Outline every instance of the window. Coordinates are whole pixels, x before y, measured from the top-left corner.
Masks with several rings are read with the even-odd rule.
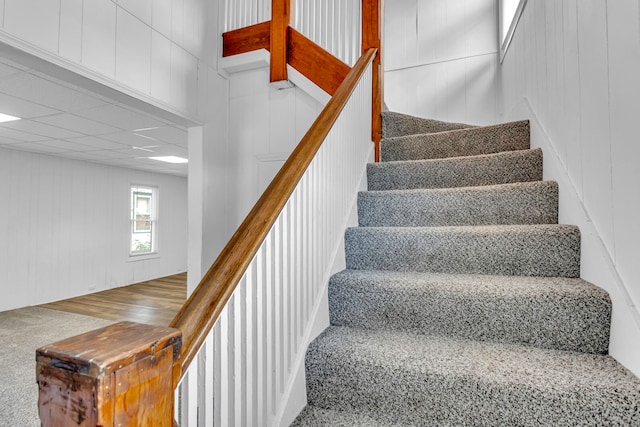
[[[500,34],[501,58],[503,58],[509,45],[517,24],[527,2],[527,0],[500,0]]]
[[[132,185],[130,192],[131,196],[130,215],[130,256],[136,256],[156,253],[157,249],[157,196],[158,190],[155,188]]]

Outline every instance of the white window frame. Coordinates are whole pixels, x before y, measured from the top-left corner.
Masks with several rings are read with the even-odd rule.
[[[511,41],[523,12],[527,3],[527,0],[499,0],[499,21],[500,47],[500,61],[502,62],[510,45]]]
[[[158,257],[158,221],[159,191],[158,187],[146,185],[132,184],[129,187],[128,243],[128,253],[130,261],[140,260]],[[136,214],[136,193],[149,194],[148,218],[139,218],[140,213]],[[134,244],[136,236],[140,237],[144,234],[149,234],[149,251],[134,251]],[[149,222],[149,228],[148,233],[144,232],[148,230],[136,230],[141,222]]]

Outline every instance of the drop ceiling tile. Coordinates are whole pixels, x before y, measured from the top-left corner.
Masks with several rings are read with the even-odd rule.
[[[16,140],[11,138],[5,137],[1,135],[0,136],[0,145],[8,145],[15,144],[23,142],[23,141]]]
[[[21,143],[19,144],[11,145],[9,148],[39,153],[44,154],[57,154],[65,152],[66,150],[53,146],[40,144],[41,143]]]
[[[158,128],[152,129],[140,130],[136,132],[136,133],[150,137],[161,141],[186,147],[187,145],[187,132],[172,126],[163,126]]]
[[[172,155],[182,157],[187,157],[187,150],[186,148],[171,144],[165,144],[151,149],[157,153],[164,155]]]
[[[104,159],[98,159],[94,161],[97,162],[114,166],[117,166],[130,168],[139,169],[141,165],[138,161],[130,159],[110,159],[106,158]]]
[[[86,137],[72,138],[68,138],[67,141],[87,146],[94,150],[108,150],[125,149],[128,147],[122,144],[102,138],[91,136],[84,136]]]
[[[159,140],[149,138],[136,133],[128,132],[120,132],[116,133],[103,135],[100,137],[124,144],[130,147],[133,146],[141,147],[162,145],[162,142],[158,141]]]
[[[60,110],[50,108],[6,94],[0,94],[0,112],[23,118],[32,118],[46,116],[60,113]]]
[[[128,154],[111,150],[97,150],[95,151],[91,151],[91,153],[104,159],[111,159],[115,160],[122,159],[129,159],[132,157]]]
[[[37,70],[0,58],[0,111],[23,118],[23,120],[0,124],[0,147],[55,156],[93,163],[186,177],[188,169],[186,165],[174,165],[151,160],[147,157],[162,155],[187,156],[187,131],[185,127],[154,116],[107,97],[73,85],[72,81],[61,81]]]
[[[35,120],[20,120],[16,121],[4,123],[0,126],[43,136],[47,139],[63,139],[82,136],[82,134],[58,127],[34,121]]]
[[[40,141],[48,139],[43,136],[17,130],[2,126],[0,126],[0,138],[6,138],[15,140],[23,142],[33,142]]]
[[[0,92],[7,94],[45,106],[57,109],[61,111],[78,111],[99,106],[105,104],[104,101],[80,92],[55,81],[43,78],[38,75],[30,73],[20,73],[9,78],[0,80]]]
[[[119,129],[70,113],[63,113],[51,116],[38,118],[37,121],[49,124],[66,129],[81,133],[87,135],[101,135],[118,132]]]
[[[77,112],[77,114],[83,117],[112,126],[121,130],[134,130],[136,129],[162,126],[165,124],[160,121],[143,114],[132,111],[119,105],[109,104]]]
[[[130,157],[135,158],[145,158],[157,155],[157,153],[153,151],[151,150],[153,149],[142,149],[128,148],[124,148],[126,149],[114,150],[115,151],[121,153],[126,154]]]
[[[67,158],[79,160],[94,160],[103,159],[104,157],[94,154],[97,152],[93,151],[88,151],[90,152],[70,152],[64,153],[64,157]]]
[[[42,145],[59,148],[59,149],[70,152],[81,151],[95,151],[95,148],[84,145],[71,142],[67,140],[51,140],[49,141],[41,142]]]

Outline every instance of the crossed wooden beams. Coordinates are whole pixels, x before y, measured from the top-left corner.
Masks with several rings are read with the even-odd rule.
[[[287,64],[292,66],[332,96],[349,71],[350,67],[291,27],[291,0],[272,0],[272,20],[224,33],[223,38],[223,57],[265,48],[270,52],[270,82],[288,81]],[[379,158],[379,144],[381,137],[381,115],[383,100],[382,41],[382,20],[383,0],[362,0],[362,52],[373,47],[379,51],[373,63],[372,139],[376,145],[376,162]]]
[[[283,30],[274,31],[276,25],[273,20],[231,31],[223,34],[223,56],[228,56],[260,49],[266,49],[271,53],[270,68],[270,82],[276,82],[288,79],[287,72],[287,63],[294,67],[326,92],[333,95],[349,71],[350,67],[288,25]]]

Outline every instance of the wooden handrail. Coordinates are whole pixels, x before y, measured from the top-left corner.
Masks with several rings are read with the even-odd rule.
[[[372,48],[365,51],[290,156],[218,257],[188,300],[171,322],[170,327],[182,330],[181,364],[183,376],[204,342],[258,250],[296,186],[337,119],[366,69],[376,56],[378,49]]]

